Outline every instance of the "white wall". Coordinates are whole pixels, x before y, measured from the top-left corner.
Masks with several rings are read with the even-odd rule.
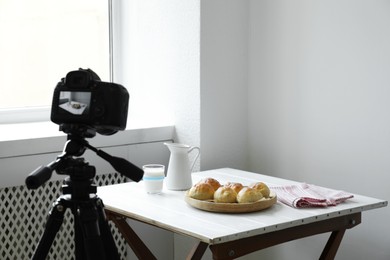
[[[138,121],[153,125],[160,124],[175,124],[175,141],[200,146],[200,93],[199,89],[200,79],[200,53],[199,42],[200,20],[199,14],[200,4],[199,0],[186,1],[176,0],[116,0],[114,8],[119,10],[120,17],[116,17],[117,30],[114,34],[116,40],[114,51],[116,59],[115,70],[115,80],[128,88],[130,93],[129,116],[129,122]]]
[[[247,1],[236,1],[215,0],[201,2],[201,139],[202,157],[201,170],[222,167],[231,167],[246,170],[248,157],[248,139],[247,132],[248,124],[247,115],[248,53],[248,10]]]
[[[390,141],[390,72],[390,30],[390,1],[289,1],[285,0],[271,1],[228,1],[201,1],[201,129],[202,169],[230,166],[300,181],[304,181],[384,199],[389,199]],[[388,246],[390,226],[386,224],[390,216],[390,208],[364,212],[362,224],[347,232],[337,255],[337,259],[390,259],[390,250]],[[292,242],[243,257],[244,259],[317,259],[329,235],[320,235],[310,238]],[[242,124],[239,130],[235,127],[237,122]],[[239,150],[242,157],[234,156]],[[249,149],[242,148],[242,144],[248,145]],[[243,78],[248,74],[248,82]],[[241,95],[244,91],[248,98]]]
[[[390,1],[250,1],[250,78],[248,91],[249,107],[250,168],[254,171],[286,178],[304,181],[389,200],[390,144],[390,30]],[[390,259],[389,238],[390,226],[385,224],[390,217],[390,208],[364,213],[362,225],[347,232],[336,259]],[[274,252],[278,259],[316,259],[317,253],[306,249],[324,242],[323,236],[287,244],[282,247],[275,248]]]

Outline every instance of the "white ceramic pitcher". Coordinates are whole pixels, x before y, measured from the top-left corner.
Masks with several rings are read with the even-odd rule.
[[[192,187],[192,179],[191,174],[196,161],[200,154],[200,148],[195,146],[190,146],[185,144],[173,143],[164,143],[168,148],[171,152],[168,166],[167,175],[165,181],[166,188],[170,190],[186,190]],[[195,158],[190,165],[189,153],[193,151],[196,150],[197,154]]]

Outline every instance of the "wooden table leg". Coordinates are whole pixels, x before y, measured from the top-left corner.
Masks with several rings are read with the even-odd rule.
[[[117,227],[119,231],[123,236],[128,244],[131,248],[136,256],[140,259],[148,259],[152,260],[157,259],[139,237],[135,232],[128,224],[126,221],[126,218],[122,217],[111,212],[106,210],[106,214],[109,220],[113,221],[114,223]]]
[[[187,256],[186,260],[201,260],[201,259],[204,254],[204,253],[208,247],[208,244],[204,242],[198,241],[194,246]]]
[[[335,257],[346,229],[342,229],[344,230],[340,230],[332,232],[330,237],[319,259],[322,260],[333,260]]]

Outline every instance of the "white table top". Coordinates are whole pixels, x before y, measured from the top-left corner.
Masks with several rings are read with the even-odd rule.
[[[185,191],[171,191],[164,188],[163,193],[156,195],[148,194],[144,191],[142,181],[138,183],[132,182],[121,184],[99,187],[97,195],[103,200],[106,208],[122,214],[130,218],[144,222],[177,233],[188,235],[209,244],[216,244],[305,224],[339,216],[351,214],[364,211],[387,206],[387,201],[354,194],[354,198],[350,199],[345,202],[333,207],[319,208],[295,209],[278,202],[270,208],[259,212],[234,214],[206,212],[189,206],[184,200]],[[246,186],[254,182],[261,181],[270,186],[291,185],[296,182],[259,174],[227,168],[192,173],[193,184],[205,177],[212,177],[216,179],[222,184],[228,182],[240,182]]]

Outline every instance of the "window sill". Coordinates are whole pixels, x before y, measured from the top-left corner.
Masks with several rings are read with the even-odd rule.
[[[0,131],[3,135],[0,139],[0,188],[23,185],[28,174],[40,165],[44,165],[52,161],[61,153],[64,147],[67,137],[63,132],[58,131],[58,126],[50,122],[42,123],[31,123],[12,125],[0,125]],[[173,140],[174,126],[161,124],[157,125],[154,121],[153,125],[134,125],[125,130],[110,136],[103,136],[98,134],[93,138],[86,139],[90,144],[95,147],[103,150],[112,155],[120,157],[129,160],[137,165],[141,165],[150,161],[165,162],[168,153],[166,148],[160,143]],[[102,174],[112,172],[112,166],[100,158],[88,149],[82,157],[98,169],[98,174]],[[50,180],[56,180],[64,178],[63,175],[53,174]]]
[[[0,159],[30,155],[34,155],[61,152],[66,141],[66,134],[58,130],[58,125],[48,122],[40,122],[36,123],[12,124],[0,125],[1,132],[0,141]],[[173,140],[174,127],[168,124],[152,125],[142,124],[137,125],[129,126],[126,130],[117,132],[116,134],[109,136],[103,136],[98,134],[93,138],[87,139],[90,144],[98,148],[153,142],[168,140]]]

